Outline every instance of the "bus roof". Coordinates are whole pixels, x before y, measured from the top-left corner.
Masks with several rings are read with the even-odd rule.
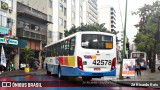
[[[45,46],[46,47],[47,47],[60,42],[69,38],[76,36],[78,34],[88,34],[86,33],[91,34],[102,34],[114,36],[115,34],[108,33],[104,32],[92,31],[79,31],[81,32],[77,32],[62,39],[56,42],[51,43]]]

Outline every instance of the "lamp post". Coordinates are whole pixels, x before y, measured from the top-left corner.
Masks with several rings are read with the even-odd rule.
[[[122,69],[123,59],[125,55],[126,43],[126,29],[127,15],[127,8],[128,0],[126,0],[125,14],[125,18],[124,29],[123,34],[124,32],[123,41],[123,47],[122,60],[120,66],[120,72],[119,79],[123,79],[122,73]]]

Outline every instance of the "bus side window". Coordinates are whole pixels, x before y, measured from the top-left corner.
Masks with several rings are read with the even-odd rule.
[[[65,55],[64,54],[64,41],[62,41],[61,44],[61,56]]]
[[[74,54],[75,46],[75,42],[76,38],[74,37],[70,39],[70,40],[69,53],[69,55],[73,55]]]
[[[51,57],[53,57],[53,53],[54,47],[52,44],[51,49]]]
[[[55,44],[54,47],[55,48],[54,51],[54,56],[57,56],[58,52],[57,51],[57,44]]]
[[[55,45],[53,45],[53,49],[52,52],[54,58],[55,56],[55,52],[54,54],[55,50]]]
[[[69,53],[68,54],[69,50],[69,39],[67,39],[66,41],[65,39],[64,46],[64,54],[66,57]]]
[[[61,47],[61,43],[58,43],[57,46],[57,53],[59,57],[60,55]]]

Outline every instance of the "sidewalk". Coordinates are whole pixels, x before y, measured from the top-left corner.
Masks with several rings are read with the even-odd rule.
[[[25,70],[19,70],[11,71],[3,72],[1,75],[0,73],[0,77],[5,77],[18,76],[31,75],[42,75],[46,74],[46,73],[44,69],[34,70],[35,69],[30,69],[30,72],[26,73],[26,72],[23,71]]]
[[[135,72],[135,76],[127,78],[128,77],[123,77],[123,79],[119,79],[119,76],[117,76],[117,77],[112,79],[111,81],[116,83],[130,86],[134,86],[141,87],[139,86],[145,87],[160,88],[160,70],[159,72],[157,68],[156,67],[156,72],[155,73],[151,73],[150,69],[151,71],[151,69],[148,68],[147,70],[141,70],[141,76],[137,76],[137,75]]]

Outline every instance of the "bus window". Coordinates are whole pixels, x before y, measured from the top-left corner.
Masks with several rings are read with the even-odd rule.
[[[100,35],[96,34],[98,35],[94,34],[83,34],[82,37],[82,46],[83,48],[94,49],[112,49],[113,47],[113,43],[112,36],[102,35]]]
[[[64,44],[65,46],[64,41],[62,41],[61,44],[61,56],[65,55],[64,54]]]
[[[74,54],[75,46],[75,37],[74,37],[70,39],[70,44],[69,51],[69,55],[73,55]]]
[[[67,39],[64,43],[64,55],[68,55],[69,53],[69,39]]]
[[[60,55],[61,47],[61,43],[58,43],[57,46],[57,53],[59,57]]]
[[[54,52],[53,50],[54,56],[56,56],[58,55],[57,48],[57,44],[55,44],[54,47]]]

